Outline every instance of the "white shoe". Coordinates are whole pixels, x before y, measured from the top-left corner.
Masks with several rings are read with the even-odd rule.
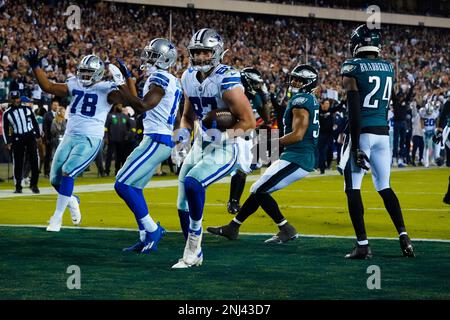
[[[70,200],[68,206],[71,216],[72,221],[74,225],[79,225],[81,222],[82,218],[79,206],[80,201],[78,196],[74,195],[72,195]]]
[[[179,260],[176,264],[172,266],[173,269],[188,268],[194,266],[200,266],[203,261],[203,255],[201,247],[202,233],[200,235],[196,235],[194,232],[190,232],[187,239],[186,244],[183,255],[183,258]]]
[[[49,224],[46,230],[46,231],[51,232],[59,232],[61,228],[62,222],[62,218],[58,218],[53,216],[50,219]]]

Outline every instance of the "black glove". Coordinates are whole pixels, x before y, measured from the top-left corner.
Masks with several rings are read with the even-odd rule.
[[[25,54],[25,58],[28,62],[32,69],[33,69],[40,66],[40,63],[42,59],[43,58],[39,58],[39,50],[37,49],[29,49],[27,54]]]
[[[352,150],[352,155],[355,161],[355,164],[359,167],[363,169],[368,170],[370,169],[368,165],[370,162],[369,158],[367,156],[364,151],[363,151],[359,149],[355,149],[357,150]]]
[[[432,141],[436,144],[438,144],[442,142],[443,136],[442,131],[438,131],[440,130],[436,131],[433,137],[432,136]]]

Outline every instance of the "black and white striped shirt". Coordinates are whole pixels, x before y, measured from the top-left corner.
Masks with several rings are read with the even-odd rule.
[[[14,140],[18,140],[25,135],[32,133],[34,134],[36,138],[40,137],[40,132],[38,124],[34,114],[30,108],[25,106],[14,106],[7,109],[3,114],[2,120],[3,136],[4,140],[6,144],[12,143]]]

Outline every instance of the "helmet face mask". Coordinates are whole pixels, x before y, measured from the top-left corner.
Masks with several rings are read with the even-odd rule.
[[[262,89],[262,88],[264,81],[261,74],[257,69],[249,67],[250,68],[244,68],[241,72],[242,83],[244,86],[246,94],[247,93],[252,96],[255,96],[257,91],[263,90]]]
[[[78,66],[76,76],[83,86],[90,86],[100,81],[103,77],[105,69],[105,65],[101,59],[95,55],[90,55],[83,57]]]
[[[189,53],[189,57],[190,65],[194,70],[206,73],[221,63],[221,61],[225,52],[224,49],[224,44],[222,38],[215,30],[206,28],[198,31],[193,35],[187,48]],[[207,60],[203,60],[203,58],[200,62],[196,56],[199,51],[203,52],[208,51],[212,52],[211,58]]]
[[[150,70],[154,68],[158,68],[166,70],[173,66],[176,62],[177,58],[177,53],[176,48],[171,42],[166,39],[160,38],[156,38],[151,41],[144,49],[140,57],[142,63],[140,67],[141,70]]]
[[[194,70],[203,72],[207,72],[212,68],[214,67],[213,57],[214,55],[214,51],[210,49],[199,49],[195,48],[189,50],[189,54],[190,60],[191,65]],[[205,53],[209,53],[209,58],[205,59],[199,59],[199,57],[198,56],[202,54],[202,52],[205,57]]]
[[[306,93],[311,93],[318,83],[318,74],[316,70],[312,67],[308,65],[297,65],[292,71],[289,76],[289,91],[294,94],[301,92]]]

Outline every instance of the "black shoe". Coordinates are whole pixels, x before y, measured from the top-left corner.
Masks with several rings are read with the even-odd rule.
[[[16,188],[14,192],[16,194],[22,194],[23,192],[22,193],[22,188]]]
[[[367,259],[371,259],[372,257],[371,249],[370,249],[369,245],[358,245],[357,242],[353,250],[349,253],[345,255],[345,258],[348,259],[363,259],[361,260]]]
[[[239,213],[241,209],[240,205],[238,201],[234,199],[232,199],[227,203],[227,207],[228,213],[235,215],[235,214]]]
[[[400,242],[400,246],[404,257],[415,257],[415,255],[413,247],[410,238],[407,236],[409,235],[403,235],[399,237]]]
[[[239,227],[235,226],[230,223],[230,224],[224,226],[218,227],[208,227],[207,230],[210,233],[215,235],[222,236],[230,240],[235,240],[238,238],[239,232]]]
[[[295,228],[295,227],[288,223],[287,223],[280,227],[279,226],[280,231],[275,235],[269,239],[265,240],[265,243],[275,243],[279,244],[288,242],[288,241],[296,239],[299,236]]]
[[[450,195],[448,192],[443,199],[443,202],[450,205]]]
[[[0,178],[0,183],[6,181],[4,179]]]
[[[39,188],[37,186],[34,186],[30,187],[31,191],[35,194],[39,194],[40,192]]]

